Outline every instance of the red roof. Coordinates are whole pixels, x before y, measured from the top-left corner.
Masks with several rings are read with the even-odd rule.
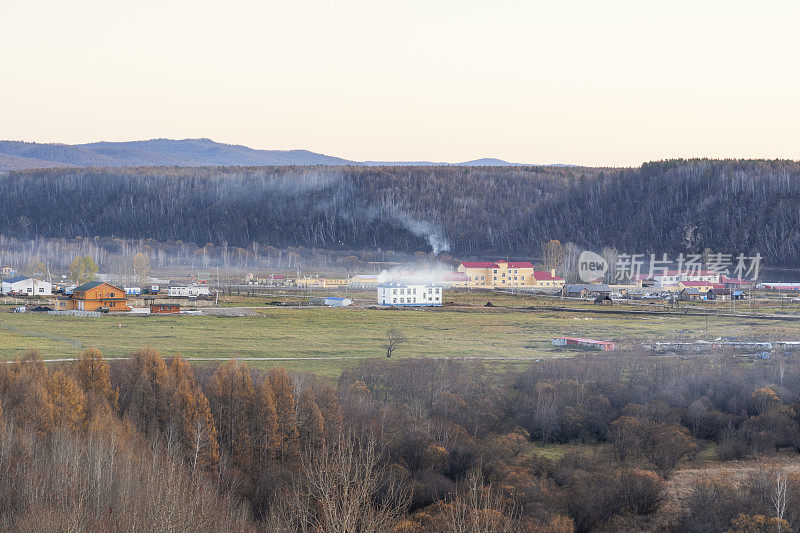
[[[551,275],[551,273],[546,271],[534,271],[534,279],[540,281],[563,281],[563,278],[556,276]]]
[[[533,268],[533,264],[530,262],[519,262],[500,260],[495,262],[464,262],[460,263],[466,268],[496,268],[500,266],[499,264],[502,263],[506,264],[510,268]]]

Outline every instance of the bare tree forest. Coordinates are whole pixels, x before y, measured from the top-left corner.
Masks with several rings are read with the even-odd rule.
[[[727,253],[760,253],[773,265],[800,265],[800,163],[789,161],[741,160],[675,160],[645,164],[632,169],[600,169],[569,167],[287,167],[55,169],[12,172],[0,178],[0,234],[20,239],[98,237],[204,244],[227,245],[241,249],[301,247],[334,250],[384,249],[405,252],[429,251],[448,252],[463,257],[498,254],[539,255],[541,243],[554,239],[597,250],[610,247],[626,253],[700,252],[707,248]]]
[[[0,529],[18,531],[69,530],[405,532],[574,531],[800,531],[800,474],[785,465],[800,449],[800,368],[795,360],[744,365],[722,355],[706,362],[640,356],[629,353],[546,361],[500,371],[484,367],[480,362],[375,358],[346,370],[335,384],[310,374],[255,370],[235,361],[195,368],[179,358],[165,360],[153,349],[141,349],[126,360],[108,362],[93,348],[71,363],[44,364],[33,351],[20,361],[0,364]],[[721,466],[709,474],[688,475],[711,458]],[[561,454],[546,453],[547,446],[563,446]],[[728,463],[737,476],[724,472]]]

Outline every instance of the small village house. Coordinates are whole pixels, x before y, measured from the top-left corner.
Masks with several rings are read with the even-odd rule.
[[[613,301],[611,297],[607,294],[602,294],[595,297],[594,302],[595,305],[608,306],[612,305]]]
[[[327,297],[323,299],[323,304],[330,307],[344,307],[348,306],[352,304],[352,300],[348,298],[336,297]]]
[[[127,304],[127,300],[124,289],[110,284],[106,282],[96,281],[86,283],[75,288],[71,297],[73,301],[74,309],[78,310],[95,311],[101,308],[105,308],[111,311],[129,311],[130,307]]]
[[[548,289],[548,288],[560,290],[565,283],[564,279],[555,275],[555,269],[551,269],[549,272],[545,271],[534,271],[534,288]]]
[[[22,296],[53,296],[53,284],[36,278],[24,276],[18,276],[5,279],[0,284],[0,291],[4,294],[10,294]]]
[[[370,288],[375,288],[379,283],[379,274],[359,274],[350,278],[348,285],[353,288],[361,289]]]
[[[610,295],[611,291],[610,285],[602,284],[567,284],[563,286],[562,295],[567,297],[588,299],[589,298],[595,298],[601,295]]]
[[[638,277],[643,279],[646,278],[652,279],[656,286],[660,286],[673,285],[682,282],[700,282],[719,283],[721,280],[721,274],[715,271],[703,269],[693,269],[685,268],[682,270],[667,270],[653,275],[652,278],[644,274],[640,274]]]
[[[206,285],[191,285],[187,286],[169,286],[167,292],[167,296],[174,297],[181,297],[196,298],[200,296],[206,296],[210,295],[210,288]]]
[[[685,301],[700,300],[703,294],[697,287],[688,287],[683,289],[679,293],[679,299]]]
[[[151,314],[179,314],[181,310],[181,306],[179,304],[167,303],[150,303],[149,310]]]
[[[560,347],[571,347],[592,350],[607,351],[611,351],[615,349],[615,345],[614,341],[600,340],[572,337],[553,337],[552,342],[553,346]]]
[[[72,310],[95,311],[103,309],[114,312],[130,311],[131,309],[127,304],[127,300],[124,289],[105,282],[97,281],[92,281],[79,286],[72,291],[72,295],[67,298],[60,298],[56,300],[56,310]]]
[[[725,288],[723,284],[710,282],[706,281],[682,281],[677,284],[677,287],[681,290],[688,288],[696,288],[699,292],[704,293],[712,289],[716,290],[720,290]]]

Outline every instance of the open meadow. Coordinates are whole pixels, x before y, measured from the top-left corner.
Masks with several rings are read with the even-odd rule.
[[[622,349],[639,347],[641,343],[659,340],[712,340],[721,336],[745,339],[774,340],[796,340],[797,322],[756,318],[644,314],[625,313],[620,311],[641,310],[641,306],[598,307],[583,301],[564,301],[525,295],[478,292],[454,292],[446,295],[447,306],[439,308],[369,309],[371,292],[364,291],[348,294],[356,303],[348,308],[273,305],[277,302],[305,303],[296,293],[262,297],[227,296],[221,299],[219,307],[238,308],[245,316],[219,316],[197,315],[162,316],[109,315],[96,318],[83,318],[32,313],[10,313],[10,306],[0,307],[0,359],[12,360],[35,348],[46,359],[72,358],[86,348],[97,347],[108,357],[125,357],[139,348],[153,347],[166,357],[180,355],[201,363],[207,359],[246,358],[250,365],[265,368],[278,365],[335,376],[341,369],[364,358],[385,358],[384,343],[388,329],[398,329],[407,339],[392,357],[482,358],[490,362],[513,363],[573,354],[550,345],[552,337],[560,335],[612,340]],[[567,310],[536,309],[556,305]],[[485,307],[490,300],[494,307]]]

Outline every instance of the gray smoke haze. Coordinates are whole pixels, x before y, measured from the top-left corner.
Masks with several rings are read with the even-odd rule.
[[[260,169],[244,173],[238,173],[226,175],[216,183],[216,201],[238,201],[274,195],[289,197],[296,197],[324,189],[335,190],[341,188],[344,182],[344,176],[341,172],[313,169],[302,169],[284,173]]]
[[[408,213],[409,209],[405,202],[398,200],[389,190],[381,206],[370,206],[342,208],[354,194],[353,187],[342,172],[334,170],[300,169],[286,173],[260,169],[243,173],[229,174],[215,182],[216,201],[238,202],[261,198],[286,198],[305,199],[313,202],[308,207],[327,214],[334,212],[339,216],[349,220],[381,220],[402,228],[414,235],[426,239],[434,255],[450,251],[451,246],[440,225],[414,216]],[[326,199],[320,199],[318,192],[325,190]]]

